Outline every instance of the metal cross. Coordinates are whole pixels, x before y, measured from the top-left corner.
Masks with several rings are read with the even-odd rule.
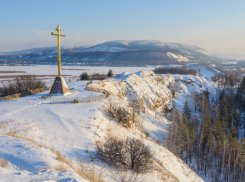
[[[56,35],[57,37],[57,41],[58,55],[56,59],[57,59],[58,63],[58,76],[61,77],[61,66],[62,68],[61,59],[60,44],[60,36],[65,36],[65,34],[61,34],[60,32],[61,30],[59,24],[56,29],[57,33],[53,32],[51,32],[51,35]]]

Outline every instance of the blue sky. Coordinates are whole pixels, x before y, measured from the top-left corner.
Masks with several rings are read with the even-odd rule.
[[[61,25],[62,33],[66,33],[66,37],[62,37],[61,44],[68,46],[75,46],[92,45],[112,40],[157,40],[165,42],[175,42],[199,46],[204,48],[211,53],[232,53],[241,54],[245,53],[245,1],[232,0],[163,0],[95,0],[51,0],[0,0],[0,52],[20,50],[36,47],[52,46],[56,46],[56,37],[50,35],[50,31],[54,31],[57,25]]]

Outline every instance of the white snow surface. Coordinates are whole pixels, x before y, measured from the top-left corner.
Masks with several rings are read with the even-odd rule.
[[[212,80],[210,79],[216,74],[211,71],[197,64],[190,64],[190,68],[192,68],[196,69],[198,74],[199,74],[198,71],[198,69],[200,69],[200,73],[202,76],[203,77],[208,80]]]
[[[97,73],[103,74],[101,73],[107,74],[110,69],[113,71],[113,74],[119,74],[125,71],[140,71],[149,70],[149,68],[147,67],[112,67],[82,66],[62,66],[61,75],[67,75],[78,76],[82,73],[87,71],[88,74]],[[23,75],[27,74],[44,75],[56,75],[58,72],[58,68],[57,66],[45,65],[36,65],[24,66],[26,65],[21,66],[15,65],[17,66],[6,66],[0,65],[0,71],[23,71],[27,73],[0,73],[0,76],[7,75]]]
[[[119,74],[125,71],[140,71],[149,70],[149,67],[108,67],[78,66],[62,66],[61,75],[65,78],[66,82],[70,82],[73,81],[73,76],[76,76],[75,81],[77,81],[77,79],[83,72],[87,72],[89,75],[94,73],[107,74],[110,69],[113,71],[113,74]],[[45,81],[47,86],[51,86],[53,83],[53,78],[57,75],[58,71],[58,70],[57,66],[44,65],[40,65],[20,66],[4,66],[0,65],[0,72],[3,71],[22,71],[25,73],[0,73],[0,76],[4,76],[27,75],[25,74],[34,75],[42,75],[40,76],[48,75],[40,78],[44,81]],[[11,80],[14,78],[0,78],[0,81],[3,80]],[[153,69],[157,66],[153,66],[152,69]],[[47,76],[49,75],[54,75],[52,76]],[[65,76],[65,75],[69,75],[70,76]]]
[[[119,181],[114,169],[97,160],[93,163],[91,159],[95,157],[95,141],[103,142],[108,135],[124,138],[128,136],[140,139],[154,151],[154,162],[161,167],[162,173],[155,171],[150,172],[145,175],[139,175],[139,181],[162,181],[162,175],[168,176],[168,181],[198,182],[204,181],[180,159],[164,147],[154,141],[164,143],[168,128],[169,122],[166,118],[159,116],[155,117],[155,113],[152,108],[167,105],[171,106],[171,100],[173,100],[178,107],[181,107],[184,99],[194,91],[200,92],[207,88],[215,92],[216,86],[204,78],[192,76],[172,75],[157,75],[150,71],[140,71],[133,73],[123,73],[114,78],[88,85],[93,88],[98,88],[107,90],[111,95],[105,100],[87,103],[77,104],[49,104],[49,100],[41,100],[40,97],[47,94],[47,92],[21,98],[17,100],[0,102],[0,158],[4,158],[10,162],[5,169],[0,166],[0,179],[5,181],[24,180],[29,181],[33,180],[46,181],[88,181],[69,168],[62,172],[56,170],[55,167],[60,164],[55,153],[48,148],[35,146],[32,142],[25,139],[30,138],[34,141],[50,148],[51,147],[60,152],[65,156],[70,158],[76,167],[78,154],[90,166],[94,167],[95,171],[99,171],[103,167],[102,178],[106,181]],[[150,138],[146,138],[142,132],[134,128],[126,128],[120,125],[115,121],[108,118],[104,112],[104,107],[110,98],[119,105],[117,106],[127,107],[129,111],[133,100],[142,100],[145,108],[145,114],[139,114],[144,121],[144,127],[150,134]],[[67,83],[69,88],[73,87],[71,94],[64,97],[89,96],[102,94],[85,90],[86,82]],[[5,136],[12,132],[18,132],[23,138],[16,138],[12,136]],[[171,99],[171,94],[172,89],[176,89],[176,99]],[[54,97],[63,97],[58,95]]]
[[[177,97],[172,99],[172,100],[175,105],[177,109],[182,110],[184,105],[184,103],[185,101],[190,99],[193,93],[201,93],[207,89],[211,93],[211,97],[216,95],[217,87],[216,83],[213,82],[202,77],[195,76],[189,75],[183,76],[185,75],[179,75],[175,74],[177,75],[173,75],[175,82],[175,89],[177,96]],[[193,103],[189,102],[190,106],[190,108],[193,108],[191,104]]]

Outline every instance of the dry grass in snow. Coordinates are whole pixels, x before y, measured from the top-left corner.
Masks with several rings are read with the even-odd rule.
[[[6,133],[1,133],[1,134],[12,137],[20,139],[29,141],[30,142],[34,145],[41,148],[45,148],[48,149],[57,156],[57,161],[59,161],[58,165],[54,167],[56,171],[66,171],[70,169],[72,170],[80,176],[92,182],[105,182],[102,178],[102,167],[100,171],[97,171],[94,164],[87,164],[83,163],[82,157],[78,157],[78,161],[74,161],[70,158],[65,156],[60,152],[54,149],[54,147],[50,147],[46,145],[39,143],[32,138],[26,136],[19,132],[15,129],[15,128],[10,131]],[[8,161],[4,159],[0,159],[0,166],[2,167],[6,167],[8,163]],[[4,127],[2,123],[0,126],[0,128],[5,128],[6,131],[6,127]],[[37,169],[37,171],[41,171],[43,169]],[[78,165],[74,165],[74,163],[78,163]],[[50,168],[47,165],[46,168]],[[13,122],[15,121],[10,121]]]
[[[0,158],[0,167],[5,168],[8,164],[9,163],[6,159]]]

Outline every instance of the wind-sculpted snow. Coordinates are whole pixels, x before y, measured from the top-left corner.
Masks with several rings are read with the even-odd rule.
[[[153,108],[153,107],[162,105],[164,101],[165,102],[169,101],[171,96],[171,92],[169,88],[173,85],[174,85],[174,80],[172,79],[165,79],[165,77],[162,77],[157,75],[152,71],[145,71],[141,72],[137,72],[136,74],[122,74],[117,77],[116,80],[107,80],[97,83],[89,85],[89,87],[96,88],[101,88],[107,90],[110,94],[118,96],[126,96],[126,97],[130,103],[133,100],[140,100],[141,100],[141,98],[148,108]]]
[[[173,75],[174,78],[176,83],[175,86],[176,91],[183,94],[188,95],[189,95],[193,92],[201,93],[207,89],[210,91],[208,92],[214,93],[216,92],[217,86],[214,82],[206,80],[205,78],[196,76],[186,75],[187,76],[179,75]]]
[[[208,89],[212,93],[216,93],[216,84],[211,81],[206,80],[205,78],[196,76],[188,75],[170,75],[172,74],[164,75],[157,75],[151,71],[141,71],[133,74],[131,73],[123,73],[112,79],[89,85],[89,87],[100,88],[107,90],[110,94],[122,97],[123,96],[127,96],[124,98],[130,102],[135,99],[142,99],[148,108],[152,109],[166,103],[170,102],[171,95],[174,90],[178,94],[179,98],[189,96],[194,92],[200,93]]]

